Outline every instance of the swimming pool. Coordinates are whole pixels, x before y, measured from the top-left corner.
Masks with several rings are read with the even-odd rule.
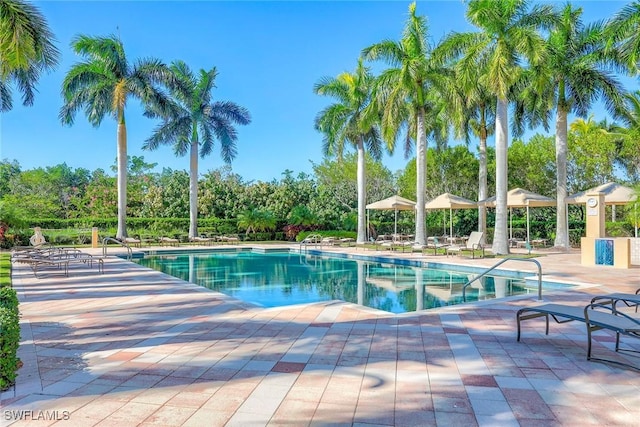
[[[140,264],[253,304],[265,307],[273,307],[332,300],[336,299],[394,313],[401,313],[462,303],[462,289],[465,283],[478,274],[422,268],[376,261],[340,258],[291,252],[267,253],[258,253],[251,251],[179,253],[146,256],[136,261]],[[529,286],[524,279],[495,276],[487,276],[471,285],[466,292],[466,301],[476,301],[537,292],[537,287]]]

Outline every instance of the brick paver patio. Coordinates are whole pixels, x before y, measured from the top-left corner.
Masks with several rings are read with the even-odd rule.
[[[515,311],[521,306],[537,302],[533,296],[395,315],[336,301],[272,309],[255,308],[228,297],[112,256],[105,261],[105,275],[80,263],[71,267],[69,277],[50,270],[38,280],[26,266],[14,265],[13,280],[20,299],[22,339],[19,355],[24,364],[13,388],[1,394],[0,425],[36,426],[309,426],[557,426],[636,426],[640,424],[640,372],[586,360],[586,334],[583,323],[552,324],[550,335],[545,337],[543,320],[525,322],[522,343],[515,340]],[[593,294],[640,289],[640,269],[587,268],[579,265],[579,254],[547,254],[540,259],[545,277],[591,285],[545,295],[545,299],[583,306]],[[613,357],[613,334],[599,330],[594,352]],[[476,259],[424,257],[424,260],[492,266],[496,259]],[[639,340],[622,340],[640,350]],[[528,265],[515,265],[509,268],[531,269]],[[354,251],[338,247],[334,251]]]

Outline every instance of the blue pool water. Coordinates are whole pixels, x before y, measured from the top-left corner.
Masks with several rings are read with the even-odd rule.
[[[462,303],[462,286],[477,274],[412,267],[378,262],[293,253],[260,253],[239,251],[231,253],[174,253],[170,255],[153,255],[137,260],[140,264],[205,287],[263,307],[273,307],[338,299],[393,313],[407,312]],[[537,288],[528,287],[523,279],[486,276],[466,289],[466,301],[475,301],[537,292]]]

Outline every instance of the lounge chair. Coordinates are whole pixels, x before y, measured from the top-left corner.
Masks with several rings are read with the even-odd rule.
[[[240,239],[238,235],[222,235],[224,236],[219,236],[218,238],[221,242],[226,243],[232,244],[233,243],[239,243]]]
[[[141,247],[141,240],[136,238],[130,237],[125,237],[123,243],[124,243],[130,246]]]
[[[95,257],[90,254],[86,253],[74,248],[53,248],[41,249],[33,248],[35,249],[18,251],[12,254],[12,262],[23,263],[30,266],[37,279],[38,277],[38,269],[43,266],[55,266],[59,268],[64,268],[64,274],[68,277],[68,271],[69,263],[74,262],[81,262],[87,264],[92,267],[95,260],[98,264],[98,271],[104,273],[104,261],[102,257]]]
[[[516,313],[517,327],[517,342],[521,337],[521,321],[530,319],[544,317],[546,322],[545,334],[548,335],[549,329],[549,316],[558,323],[564,323],[572,321],[584,322],[587,329],[587,360],[599,361],[626,366],[636,370],[640,369],[632,365],[615,360],[592,357],[592,332],[601,329],[607,329],[616,333],[615,352],[623,351],[635,353],[640,353],[635,350],[620,348],[620,335],[625,335],[640,338],[640,319],[621,312],[617,308],[617,303],[623,303],[628,306],[640,304],[640,294],[616,294],[622,298],[617,298],[613,294],[594,297],[591,303],[583,307],[558,304],[545,304],[538,306],[522,308]],[[596,302],[603,301],[608,303]]]
[[[467,240],[465,245],[453,245],[446,248],[446,252],[447,256],[454,253],[461,254],[462,252],[469,251],[472,253],[472,258],[475,258],[475,250],[482,250],[482,257],[484,257],[484,246],[482,242],[483,236],[483,232],[475,231],[472,232]]]
[[[433,237],[431,242],[426,243],[428,244],[424,246],[423,251],[424,253],[424,250],[433,250],[435,256],[436,254],[437,256],[437,251],[440,249],[445,249],[445,254],[446,252],[446,248],[450,247],[451,246],[447,243],[441,243],[437,237]]]
[[[379,235],[376,239],[374,243],[375,245],[375,249],[378,250],[389,248],[391,248],[395,242],[391,235]]]
[[[352,238],[340,238],[338,242],[339,245],[344,245],[345,243],[348,247],[349,246],[355,245],[356,241],[356,239]]]
[[[202,236],[196,236],[189,239],[190,242],[201,245],[210,244],[215,241],[215,239]]]
[[[161,246],[179,246],[179,240],[174,238],[164,237],[160,237],[159,241],[160,241]]]
[[[320,242],[321,247],[322,246],[326,245],[327,246],[333,246],[339,243],[335,237],[327,236],[328,237],[323,237]]]
[[[626,293],[615,293],[604,295],[597,296],[592,298],[591,303],[607,304],[611,304],[616,308],[618,302],[622,302],[624,304],[628,307],[635,307],[637,313],[640,303],[640,287],[634,294]]]

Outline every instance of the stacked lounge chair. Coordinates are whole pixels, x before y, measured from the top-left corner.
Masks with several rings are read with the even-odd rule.
[[[74,248],[55,247],[44,245],[37,247],[18,247],[13,249],[11,258],[12,262],[28,264],[31,268],[35,276],[38,277],[38,270],[45,266],[55,266],[63,269],[65,276],[68,276],[69,263],[80,262],[87,264],[92,268],[94,261],[97,262],[99,272],[104,273],[104,260],[100,257],[95,257],[90,254],[86,253]]]

